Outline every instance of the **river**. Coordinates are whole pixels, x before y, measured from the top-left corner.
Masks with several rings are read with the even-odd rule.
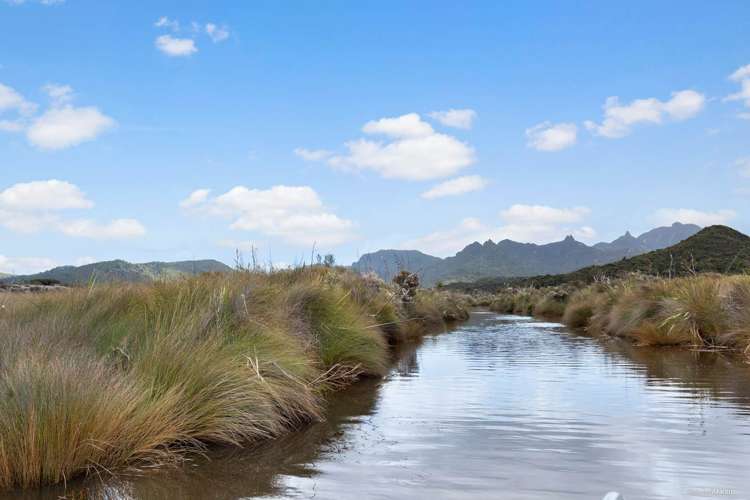
[[[499,499],[600,500],[607,491],[619,491],[628,500],[699,498],[750,499],[750,369],[744,364],[723,354],[676,349],[636,348],[623,341],[596,339],[570,331],[560,325],[522,317],[480,312],[451,332],[426,337],[420,345],[399,350],[391,373],[382,380],[367,380],[330,397],[327,420],[251,449],[214,451],[179,468],[145,472],[138,476],[94,478],[68,487],[67,498],[168,499],[307,498],[326,499]],[[63,494],[59,487],[41,491],[10,494],[12,499],[52,500]]]

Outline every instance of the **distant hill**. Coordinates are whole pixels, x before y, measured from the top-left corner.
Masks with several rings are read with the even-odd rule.
[[[442,259],[412,250],[383,250],[363,256],[351,266],[359,272],[373,271],[387,281],[400,270],[405,269],[418,273],[423,283],[429,287],[441,282],[473,281],[490,277],[515,277],[567,273],[587,266],[604,264],[670,246],[697,233],[702,228],[691,224],[674,223],[670,226],[657,228],[635,237],[628,232],[611,242],[603,242],[590,246],[580,242],[569,236],[562,241],[541,245],[504,240],[497,243],[490,240],[483,243],[475,242],[469,245],[452,257]]]
[[[604,265],[589,266],[569,273],[521,278],[490,278],[479,280],[473,283],[456,283],[449,286],[453,288],[491,290],[507,286],[554,286],[570,283],[589,283],[604,277],[614,278],[636,272],[658,276],[683,276],[695,273],[710,272],[728,274],[750,272],[750,237],[726,226],[717,225],[705,228],[694,235],[670,247],[627,258]]]
[[[135,264],[120,260],[100,262],[79,266],[67,266],[57,267],[47,271],[30,275],[14,276],[2,279],[3,282],[13,282],[20,283],[34,281],[53,281],[65,284],[76,284],[87,283],[93,280],[100,282],[111,282],[115,281],[132,282],[145,282],[157,279],[199,274],[207,272],[226,272],[232,269],[228,266],[216,260],[203,260],[172,262],[154,262]]]
[[[376,252],[363,255],[359,260],[352,265],[353,269],[361,273],[374,272],[384,279],[388,280],[403,270],[421,273],[426,269],[442,261],[442,259],[414,250],[381,250]]]
[[[13,276],[10,274],[4,273],[0,273],[0,279],[7,278]]]

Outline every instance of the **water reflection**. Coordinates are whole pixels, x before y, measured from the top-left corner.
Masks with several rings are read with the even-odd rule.
[[[249,450],[221,450],[177,470],[155,471],[140,476],[88,481],[68,488],[16,494],[10,498],[52,499],[66,493],[69,498],[165,499],[308,498],[430,498],[597,499],[613,488],[633,499],[710,498],[711,488],[735,494],[727,498],[750,498],[750,481],[745,473],[750,445],[750,368],[737,360],[722,354],[669,349],[636,348],[625,342],[593,339],[556,325],[513,316],[477,314],[453,333],[426,338],[420,347],[412,346],[396,352],[392,373],[384,380],[367,380],[331,398],[327,421]]]

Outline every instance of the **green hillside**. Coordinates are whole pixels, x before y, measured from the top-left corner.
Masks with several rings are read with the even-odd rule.
[[[543,275],[526,278],[491,278],[469,283],[455,283],[450,288],[491,290],[507,286],[555,286],[568,283],[589,283],[602,278],[614,278],[637,272],[650,275],[666,277],[675,277],[707,272],[729,274],[745,273],[750,272],[750,237],[726,226],[717,225],[705,228],[687,239],[669,247],[603,265],[588,266],[570,273],[551,275]]]
[[[194,275],[209,272],[226,272],[232,269],[228,266],[216,260],[203,260],[172,262],[154,262],[135,264],[120,260],[114,260],[89,264],[82,266],[62,266],[43,272],[35,274],[5,278],[5,282],[43,282],[47,281],[65,284],[76,284],[87,283],[92,281],[105,282],[121,281],[126,282],[146,282],[158,279],[167,279],[187,275]]]

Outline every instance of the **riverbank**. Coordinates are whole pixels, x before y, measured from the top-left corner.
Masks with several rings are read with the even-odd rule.
[[[67,290],[52,294],[7,294],[0,305],[0,454],[0,489],[66,482],[77,476],[173,463],[213,445],[241,445],[271,438],[322,417],[322,396],[362,377],[383,375],[387,369],[388,345],[406,341],[468,315],[461,296],[423,289],[406,299],[397,286],[336,268],[308,268],[270,273],[244,271],[173,281],[134,285],[116,284]]]
[[[726,349],[750,355],[750,276],[743,275],[731,276],[706,274],[682,278],[666,279],[632,276],[626,279],[600,282],[578,289],[572,287],[526,288],[509,289],[495,295],[489,307],[495,312],[531,315],[562,322],[572,328],[582,328],[593,334],[606,334],[630,339],[638,345],[681,345],[714,349]]]

